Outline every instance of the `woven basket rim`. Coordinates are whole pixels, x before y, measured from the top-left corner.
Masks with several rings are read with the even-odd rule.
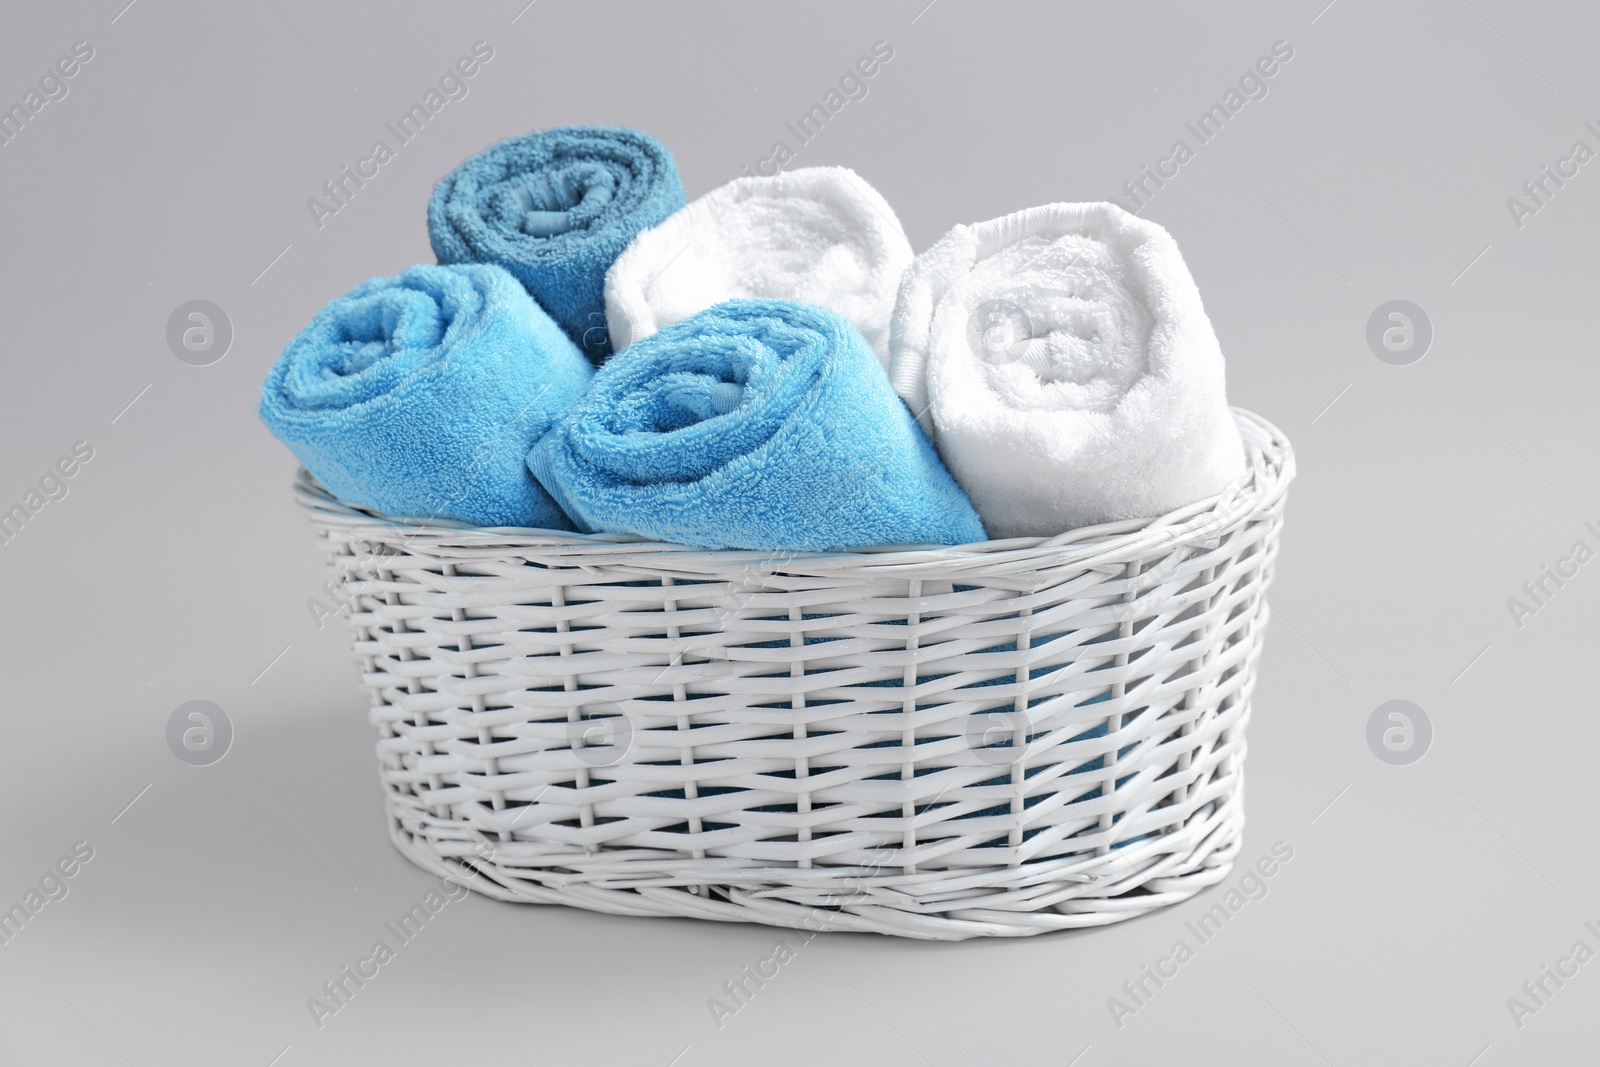
[[[342,527],[375,539],[467,548],[547,549],[557,551],[669,555],[675,568],[713,562],[719,569],[730,564],[791,565],[811,571],[867,567],[919,570],[931,564],[957,568],[1026,561],[1032,565],[1109,566],[1125,560],[1211,540],[1272,505],[1284,495],[1296,472],[1292,445],[1275,425],[1245,408],[1232,408],[1246,451],[1246,470],[1222,492],[1159,516],[1086,526],[1049,537],[1022,537],[950,546],[878,546],[835,552],[799,552],[784,550],[711,549],[619,534],[589,534],[524,527],[484,527],[440,519],[423,521],[392,518],[345,502],[333,496],[302,466],[293,487],[298,501],[319,524]]]

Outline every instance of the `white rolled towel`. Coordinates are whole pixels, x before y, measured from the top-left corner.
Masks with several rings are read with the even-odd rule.
[[[742,177],[712,191],[636,237],[607,272],[605,291],[608,330],[615,350],[695,313],[732,298],[792,299],[833,310],[857,326],[887,368],[889,323],[901,277],[914,253],[894,212],[879,193],[847,167],[814,167],[765,176]]]
[[[1086,525],[1159,515],[1219,492],[1243,471],[1243,446],[1226,400],[1223,355],[1193,280],[1172,237],[1161,227],[1107,203],[1056,203],[970,226],[958,226],[915,260],[902,282],[892,324],[891,379],[976,507],[991,537],[1049,536]]]

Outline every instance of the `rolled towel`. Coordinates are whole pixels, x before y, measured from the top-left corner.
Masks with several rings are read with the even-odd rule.
[[[639,235],[614,264],[606,280],[607,321],[618,350],[698,311],[729,299],[764,298],[799,300],[839,312],[859,329],[886,368],[889,326],[898,284],[914,254],[897,218],[883,197],[849,168],[818,166],[762,177],[741,177],[702,197],[655,228]]]
[[[670,152],[649,135],[625,127],[580,126],[555,128],[507,139],[464,161],[436,184],[428,209],[428,227],[433,250],[440,264],[490,262],[508,269],[593,362],[601,362],[612,351],[606,329],[604,289],[605,273],[636,234],[659,223],[686,204],[683,189]]]
[[[973,226],[958,226],[915,260],[901,287],[893,322],[891,378],[995,537],[1048,536],[1089,524],[1159,515],[1219,492],[1243,470],[1243,445],[1226,401],[1223,355],[1192,278],[1173,239],[1163,228],[1108,203],[1044,205]]]
[[[750,300],[723,303],[661,330],[613,357],[596,375],[590,391],[529,451],[528,466],[583,531],[638,534],[653,539],[714,548],[827,551],[888,544],[970,543],[985,538],[977,515],[899,399],[859,331],[836,313],[794,301]]]
[[[571,530],[570,521],[530,476],[524,462],[528,448],[586,388],[594,373],[590,363],[508,272],[492,265],[418,265],[397,276],[373,278],[326,305],[288,346],[266,376],[259,411],[261,419],[331,493],[343,500],[397,518],[453,520],[489,526],[522,526]]]

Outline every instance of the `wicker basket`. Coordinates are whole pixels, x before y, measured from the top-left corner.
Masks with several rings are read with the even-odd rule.
[[[393,840],[416,864],[503,900],[566,904],[624,915],[672,915],[940,939],[1018,935],[1116,922],[1184,899],[1225,877],[1241,840],[1244,738],[1292,454],[1284,436],[1259,417],[1237,410],[1250,470],[1225,493],[1158,519],[951,548],[810,554],[710,551],[620,537],[398,523],[341,505],[303,473],[296,490],[337,567],[374,723]]]

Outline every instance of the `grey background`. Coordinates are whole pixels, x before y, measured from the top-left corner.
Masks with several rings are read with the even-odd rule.
[[[4,744],[0,748],[0,901],[8,906],[80,839],[93,859],[0,955],[0,1061],[89,1064],[608,1063],[985,1063],[1562,1064],[1592,1055],[1600,963],[1589,963],[1518,1029],[1505,1002],[1600,920],[1600,865],[1595,854],[1593,646],[1600,562],[1590,563],[1519,629],[1505,602],[1598,521],[1593,313],[1600,162],[1590,163],[1519,229],[1505,202],[1600,119],[1593,7],[1505,0],[1233,2],[1223,5],[934,3],[743,5],[696,0],[588,6],[554,0],[448,5],[102,1],[11,10],[0,38],[0,100],[9,105],[80,38],[96,56],[0,155],[0,302],[6,339],[0,407],[0,498],[8,507],[81,438],[96,456],[0,555]],[[1231,397],[1283,426],[1300,456],[1250,734],[1247,861],[1286,840],[1294,860],[1120,1030],[1106,1004],[1223,892],[1121,926],[1036,939],[933,945],[856,935],[817,937],[719,1031],[705,1003],[781,935],[764,927],[611,917],[472,899],[450,906],[319,1032],[304,1002],[424,893],[429,881],[387,844],[365,710],[341,626],[317,630],[305,605],[324,577],[315,541],[288,494],[294,462],[253,416],[260,380],[282,346],[323,303],[363,278],[430,259],[423,209],[434,179],[495,139],[547,125],[595,121],[641,126],[673,148],[691,197],[736,176],[881,38],[895,56],[794,163],[852,165],[892,202],[919,250],[948,228],[1042,202],[1112,197],[1279,39],[1295,56],[1149,206],[1182,244],[1228,355]],[[319,231],[304,204],[480,38],[496,50],[471,87]],[[236,332],[230,353],[211,367],[181,363],[164,342],[168,314],[193,298],[222,305]],[[1436,333],[1426,359],[1392,367],[1366,347],[1368,314],[1397,297],[1424,307]],[[167,717],[194,698],[224,707],[236,732],[226,759],[192,767],[167,749]],[[1402,697],[1431,717],[1433,749],[1411,766],[1385,765],[1366,746],[1368,715]]]

